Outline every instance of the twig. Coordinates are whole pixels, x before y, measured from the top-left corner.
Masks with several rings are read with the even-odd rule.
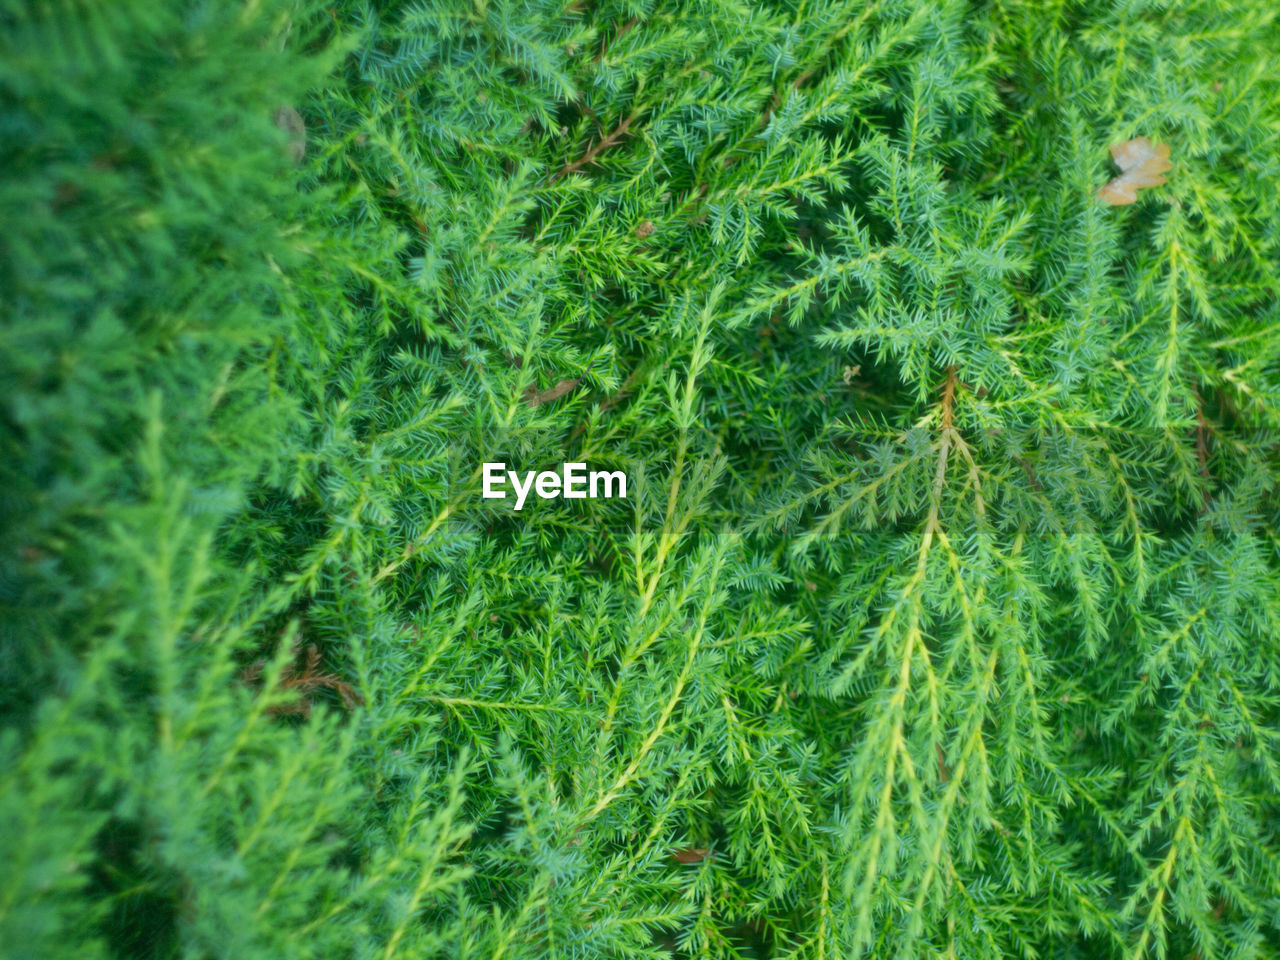
[[[551,177],[551,182],[561,179],[591,163],[604,151],[614,146],[628,135],[631,124],[636,120],[641,111],[638,107],[634,112],[624,119],[615,130],[610,133],[592,147],[580,158],[576,161],[566,163],[564,167]]]

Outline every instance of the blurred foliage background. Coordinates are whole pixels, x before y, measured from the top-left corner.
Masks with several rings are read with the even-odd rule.
[[[1280,458],[1280,315],[1276,308],[1280,133],[1280,27],[1263,0],[852,0],[845,2],[418,0],[410,3],[291,0],[0,0],[0,755],[0,954],[7,958],[1163,957],[1260,958],[1280,956]],[[480,498],[480,463],[501,460],[521,471],[580,461],[629,472],[626,500],[511,503]],[[1168,180],[1115,207],[1097,193],[1117,172],[1107,148],[1142,135],[1170,148]]]

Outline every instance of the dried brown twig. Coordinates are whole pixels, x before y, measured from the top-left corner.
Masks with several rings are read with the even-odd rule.
[[[309,644],[306,649],[305,662],[300,671],[296,662],[282,673],[280,685],[282,689],[298,691],[303,696],[297,701],[269,706],[264,712],[275,715],[292,714],[309,718],[313,702],[309,694],[320,689],[330,689],[337,693],[346,708],[351,709],[366,702],[357,690],[334,674],[319,672],[320,654],[315,644]],[[240,679],[247,684],[260,680],[266,660],[257,660],[241,672]]]

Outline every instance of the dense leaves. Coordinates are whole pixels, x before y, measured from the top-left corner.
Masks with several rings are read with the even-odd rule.
[[[30,2],[0,0],[1,489],[0,950],[8,957],[1274,957],[1280,954],[1280,474],[1279,27],[1267,3],[1217,0],[729,2]],[[484,500],[480,464],[503,460],[521,472],[577,461],[628,472],[626,500]],[[1144,139],[1170,152],[1120,207],[1097,197],[1115,172],[1109,147]]]

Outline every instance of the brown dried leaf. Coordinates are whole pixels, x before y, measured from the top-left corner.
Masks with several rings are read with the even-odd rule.
[[[712,855],[710,848],[698,848],[686,847],[674,851],[672,855],[675,860],[684,864],[689,864],[698,863]]]
[[[1111,205],[1127,205],[1137,201],[1137,191],[1142,188],[1164,184],[1167,180],[1162,174],[1172,169],[1169,146],[1164,144],[1152,144],[1147,137],[1138,137],[1121,144],[1111,145],[1110,150],[1115,161],[1122,171],[1121,175],[1113,179],[1100,190],[1098,196]]]
[[[532,406],[536,406],[553,401],[568,393],[582,380],[578,378],[562,380],[546,390],[539,392],[533,384],[529,385],[524,392],[523,397],[526,403]]]

